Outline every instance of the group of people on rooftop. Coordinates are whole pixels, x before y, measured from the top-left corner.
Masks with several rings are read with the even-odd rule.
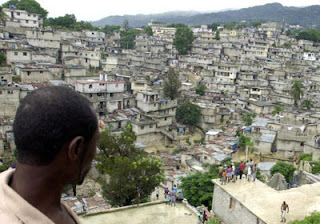
[[[248,181],[255,181],[257,173],[257,167],[253,160],[252,159],[244,164],[243,160],[239,165],[234,164],[236,163],[232,163],[228,166],[229,165],[224,165],[219,166],[219,174],[220,180],[222,185],[226,185],[226,183],[235,182],[238,178],[241,179],[245,178]]]
[[[166,186],[164,193],[165,201],[167,205],[171,205],[172,207],[172,205],[176,206],[176,201],[179,200],[177,201],[182,201],[183,199],[183,195],[181,190],[178,191],[178,189],[176,185],[175,184],[171,191]]]

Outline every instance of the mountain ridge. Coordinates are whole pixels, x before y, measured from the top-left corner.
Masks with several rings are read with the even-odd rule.
[[[176,11],[157,14],[148,14],[116,16],[109,16],[97,21],[91,22],[93,25],[102,27],[106,25],[117,25],[121,26],[125,20],[128,20],[130,27],[137,27],[146,26],[151,20],[166,23],[183,23],[191,26],[195,26],[203,24],[210,24],[214,22],[223,23],[228,23],[236,21],[251,21],[258,20],[263,21],[282,22],[284,21],[289,24],[307,26],[316,25],[320,27],[320,5],[315,5],[303,7],[284,6],[279,3],[268,3],[268,4],[250,7],[246,8],[223,11],[213,12],[183,11]]]

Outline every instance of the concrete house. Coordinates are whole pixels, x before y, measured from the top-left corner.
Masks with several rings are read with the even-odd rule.
[[[63,77],[63,78],[67,83],[68,84],[74,85],[75,81],[78,80],[83,80],[87,79],[86,76],[86,71],[87,71],[85,67],[79,65],[71,64],[73,65],[68,65],[64,66]]]
[[[20,63],[31,63],[32,61],[32,49],[28,48],[23,48],[25,49],[8,49],[6,50],[6,54],[7,64],[9,64],[9,65],[13,63],[19,62]]]
[[[46,31],[44,30],[40,31],[30,30],[26,32],[26,36],[28,44],[34,47],[45,48],[47,48],[60,49],[61,35],[52,31]]]
[[[6,85],[0,85],[0,105],[2,105],[0,108],[0,118],[12,118],[15,116],[17,108],[18,108],[20,100],[20,88],[13,85],[8,85],[4,84]]]
[[[3,11],[7,16],[6,26],[9,27],[18,27],[37,28],[41,28],[43,23],[43,21],[39,14],[33,13],[29,13],[24,10],[19,10],[12,8],[4,8]]]
[[[14,65],[15,73],[21,77],[21,81],[24,82],[47,82],[51,80],[56,80],[61,79],[62,75],[63,67],[58,65],[48,64],[24,64],[18,63]]]
[[[277,142],[276,146],[277,150],[277,154],[279,157],[286,158],[292,157],[296,155],[297,156],[302,153],[304,152],[304,148],[305,144],[310,138],[306,132],[305,133],[306,128],[307,127],[303,125],[297,126],[289,125],[285,125],[278,131],[277,138]]]
[[[112,112],[115,110],[123,110],[123,98],[122,93],[126,90],[126,86],[124,81],[105,81],[105,79],[101,80],[79,80],[75,81],[75,90],[83,95],[91,102],[93,106],[100,115],[104,115],[108,112]]]

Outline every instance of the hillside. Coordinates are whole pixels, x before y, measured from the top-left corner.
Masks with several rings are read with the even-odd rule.
[[[297,24],[305,26],[316,25],[320,28],[320,5],[309,6],[301,8],[297,7],[288,7],[284,6],[279,3],[273,3],[264,5],[241,9],[210,13],[203,13],[191,11],[192,12],[171,12],[159,14],[143,15],[110,16],[91,23],[96,26],[115,25],[122,25],[125,20],[129,21],[130,26],[135,27],[139,27],[147,25],[150,20],[167,23],[183,23],[194,26],[204,24],[210,24],[214,22],[223,23],[228,23],[236,21],[244,21],[242,20],[251,21],[256,20],[267,21],[282,22],[284,21],[289,24]]]

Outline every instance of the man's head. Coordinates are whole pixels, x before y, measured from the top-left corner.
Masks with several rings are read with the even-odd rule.
[[[78,184],[82,182],[91,165],[92,160],[95,154],[98,130],[97,118],[88,101],[84,97],[67,87],[45,87],[34,91],[27,95],[21,102],[16,114],[13,128],[17,150],[17,159],[19,163],[31,166],[49,166],[53,164],[60,166],[66,181],[74,184]]]

